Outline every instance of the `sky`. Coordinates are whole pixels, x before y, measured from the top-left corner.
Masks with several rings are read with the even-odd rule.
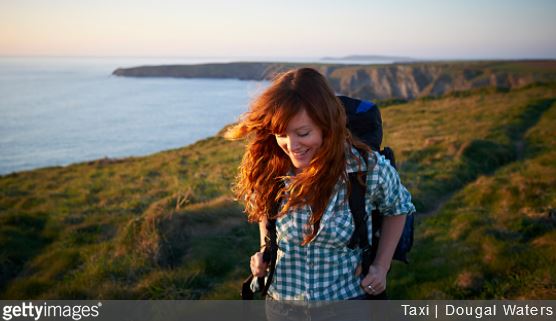
[[[355,54],[390,55],[426,59],[517,59],[556,58],[556,0],[366,0],[274,1],[204,0],[200,1],[168,0],[0,0],[0,56],[122,56],[145,57],[338,57]]]

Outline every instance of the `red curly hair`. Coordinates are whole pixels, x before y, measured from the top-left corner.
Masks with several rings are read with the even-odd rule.
[[[354,141],[346,127],[346,117],[345,110],[324,77],[316,70],[309,68],[300,68],[277,75],[269,87],[251,103],[250,109],[242,118],[240,122],[226,133],[226,137],[230,139],[248,138],[247,148],[240,166],[234,190],[236,197],[245,202],[245,211],[250,222],[260,221],[266,217],[272,219],[286,214],[290,208],[307,204],[312,208],[312,214],[308,221],[309,232],[304,238],[302,245],[309,243],[314,237],[319,229],[321,218],[339,180],[347,182],[346,163],[346,144],[352,144],[359,148],[370,150],[367,146],[358,141]],[[291,159],[281,150],[274,135],[284,133],[290,120],[304,109],[314,123],[322,130],[323,143],[314,156],[309,165],[293,177],[287,189],[278,183],[290,173],[292,166]],[[286,204],[276,217],[268,217],[271,209],[286,192],[288,195]]]

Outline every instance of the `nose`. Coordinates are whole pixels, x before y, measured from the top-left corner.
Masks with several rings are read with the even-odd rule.
[[[298,147],[299,144],[297,139],[292,135],[288,135],[287,138],[287,145],[289,150],[291,151],[295,151]]]

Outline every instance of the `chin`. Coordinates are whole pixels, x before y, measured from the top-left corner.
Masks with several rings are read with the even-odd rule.
[[[301,171],[302,170],[303,170],[308,167],[308,164],[296,164],[298,165],[294,165],[294,166],[296,169]]]

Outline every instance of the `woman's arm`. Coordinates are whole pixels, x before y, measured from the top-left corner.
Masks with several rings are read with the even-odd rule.
[[[260,240],[261,247],[259,251],[252,255],[250,261],[250,267],[253,275],[257,277],[262,277],[266,275],[268,266],[268,263],[264,262],[263,258],[263,254],[266,242],[266,238],[268,231],[266,227],[267,223],[267,219],[265,218],[259,222]]]
[[[266,243],[266,238],[268,234],[268,231],[266,226],[268,221],[266,217],[259,222],[260,241],[261,251],[261,252],[264,251],[264,247]]]
[[[388,271],[396,248],[404,227],[406,215],[399,215],[397,216],[385,216],[383,219],[380,238],[376,256],[373,264],[381,267]]]
[[[364,271],[366,275],[362,281],[361,285],[367,293],[376,295],[384,291],[386,287],[386,276],[391,264],[392,259],[404,227],[406,215],[415,212],[415,208],[411,201],[411,196],[409,192],[401,183],[399,174],[383,156],[377,154],[377,161],[372,174],[367,176],[368,182],[369,190],[374,193],[371,198],[383,216],[380,230],[381,232],[376,256],[368,271]],[[372,225],[368,228],[372,231]]]
[[[406,215],[400,215],[398,216],[385,216],[383,219],[380,238],[376,256],[368,271],[364,271],[367,273],[365,277],[361,282],[361,285],[366,292],[372,295],[377,295],[383,292],[386,288],[386,281],[391,262],[405,223]]]

